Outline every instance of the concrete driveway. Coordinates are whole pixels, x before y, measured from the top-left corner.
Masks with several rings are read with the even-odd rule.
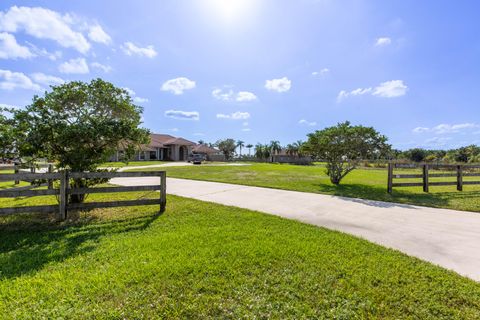
[[[457,211],[351,198],[237,185],[221,183],[167,178],[167,193],[190,198],[259,211],[355,235],[381,245],[399,250],[405,253],[455,271],[480,282],[480,213]],[[158,178],[113,178],[112,183],[120,185],[149,185],[158,184]]]

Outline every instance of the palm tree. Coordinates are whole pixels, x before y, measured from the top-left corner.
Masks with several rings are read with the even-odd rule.
[[[249,152],[249,156],[251,156],[251,148],[254,146],[252,144],[248,144],[244,147],[248,148]]]
[[[282,149],[282,148],[279,141],[271,141],[269,146],[271,155],[272,156],[271,161],[272,163],[273,161],[273,156],[279,153]]]
[[[198,144],[203,145],[205,144],[205,141],[204,140],[200,140],[199,139]]]
[[[236,146],[239,147],[239,152],[241,158],[242,155],[242,147],[246,146],[245,145],[244,141],[240,140],[239,139],[236,143]]]
[[[298,153],[298,149],[295,144],[295,143],[293,144],[288,144],[286,147],[286,154],[292,156],[296,155]]]

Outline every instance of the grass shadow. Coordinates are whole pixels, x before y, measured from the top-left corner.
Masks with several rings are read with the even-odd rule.
[[[105,220],[94,218],[82,219],[64,224],[45,222],[26,223],[21,220],[16,220],[0,225],[0,278],[11,278],[35,272],[41,269],[46,265],[53,262],[61,262],[69,258],[92,251],[97,247],[101,237],[122,233],[145,230],[162,214],[157,212],[133,217],[125,217],[118,219]]]

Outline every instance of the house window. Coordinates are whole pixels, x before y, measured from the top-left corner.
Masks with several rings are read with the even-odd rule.
[[[145,152],[141,151],[139,153],[139,159],[141,160],[145,160]]]
[[[150,159],[152,160],[156,160],[157,158],[156,151],[150,151]]]

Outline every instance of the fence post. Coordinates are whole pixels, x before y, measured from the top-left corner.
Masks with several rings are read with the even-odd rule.
[[[161,180],[160,199],[160,212],[164,212],[166,208],[166,172],[163,172],[161,175]]]
[[[429,192],[429,171],[428,164],[424,164],[423,167],[423,191],[425,192]]]
[[[463,191],[463,169],[462,165],[457,165],[457,190],[459,191]]]
[[[19,173],[19,165],[16,161],[14,164],[14,173],[17,174]],[[15,185],[17,185],[21,182],[19,180],[15,180]]]
[[[391,194],[393,190],[393,166],[392,162],[389,162],[388,165],[388,177],[387,188],[387,192]]]
[[[48,179],[48,189],[53,189],[53,181],[52,179]],[[53,171],[53,165],[51,164],[49,164],[48,169],[48,173],[52,173]]]
[[[59,199],[59,210],[57,218],[58,221],[62,221],[66,219],[66,210],[68,198],[67,190],[68,180],[67,172],[68,171],[65,170],[61,171]]]

